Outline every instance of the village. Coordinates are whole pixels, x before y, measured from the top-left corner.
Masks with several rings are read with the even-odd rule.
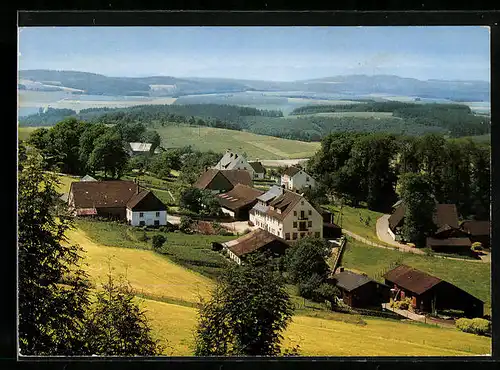
[[[302,163],[285,167],[280,175],[263,166],[261,161],[250,161],[240,153],[228,149],[216,165],[207,168],[192,185],[192,189],[210,192],[218,202],[219,211],[217,216],[201,214],[189,220],[189,232],[207,234],[215,223],[226,230],[227,235],[234,235],[233,239],[223,242],[211,242],[211,249],[219,253],[231,263],[242,265],[249,256],[261,254],[277,259],[283,257],[291,246],[304,239],[317,239],[325,241],[329,249],[329,277],[326,281],[341,292],[331,304],[337,311],[362,313],[367,315],[396,317],[448,327],[453,326],[459,317],[486,318],[483,301],[451,283],[418,269],[402,264],[395,265],[376,281],[361,270],[344,267],[342,263],[343,252],[350,240],[364,241],[380,248],[390,248],[403,253],[424,254],[414,243],[403,241],[400,232],[405,220],[405,204],[401,200],[393,205],[393,212],[377,219],[375,229],[379,242],[369,241],[341,226],[342,215],[310,201],[306,194],[317,187],[317,180],[307,172]],[[178,230],[187,219],[177,207],[171,208],[156,196],[154,190],[141,182],[139,177],[132,180],[97,180],[89,175],[71,183],[68,193],[61,197],[75,217],[84,219],[95,218],[98,222],[117,221],[139,229],[159,229]],[[471,263],[489,263],[489,244],[490,221],[460,220],[455,204],[436,204],[435,213],[432,217],[437,231],[426,239],[425,247],[436,252],[435,259],[449,258],[462,261],[465,267]],[[129,156],[156,155],[157,151],[150,153],[151,143],[129,143]],[[460,260],[460,255],[469,257]]]

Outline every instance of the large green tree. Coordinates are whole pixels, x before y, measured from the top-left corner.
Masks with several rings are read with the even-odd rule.
[[[292,247],[288,249],[284,260],[285,268],[290,280],[295,283],[303,283],[309,280],[314,275],[318,275],[322,282],[327,276],[329,269],[326,259],[330,252],[330,249],[328,245],[323,239],[313,238],[304,238],[295,243]]]
[[[289,324],[293,311],[292,304],[282,277],[263,256],[253,256],[243,266],[234,265],[228,268],[220,277],[208,300],[202,302],[196,331],[195,356],[275,356],[281,353],[282,334]]]
[[[95,146],[89,157],[89,168],[94,172],[100,170],[104,171],[104,177],[109,176],[119,178],[125,169],[128,159],[128,155],[124,148],[123,142],[120,137],[120,136],[113,132],[109,132],[104,135],[98,137],[95,142]]]
[[[89,158],[95,147],[95,144],[98,138],[105,135],[109,129],[105,125],[101,123],[97,123],[88,125],[86,129],[82,134],[80,138],[79,147],[79,158],[82,165],[86,171],[91,171],[92,169],[89,165]]]

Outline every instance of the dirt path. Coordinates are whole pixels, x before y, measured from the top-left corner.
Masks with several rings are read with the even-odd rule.
[[[393,240],[388,231],[389,224],[388,220],[390,216],[386,214],[379,218],[376,223],[376,231],[378,239],[385,243],[398,248],[407,252],[410,252],[418,254],[425,254],[425,253]]]

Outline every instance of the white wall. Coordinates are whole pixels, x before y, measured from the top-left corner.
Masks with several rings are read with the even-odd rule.
[[[264,179],[264,173],[260,173],[254,172],[254,178],[259,179]]]
[[[297,240],[301,238],[300,234],[302,232],[306,234],[306,236],[309,231],[313,237],[315,237],[315,233],[319,231],[320,238],[323,238],[323,218],[321,214],[305,199],[303,199],[305,205],[302,205],[300,201],[290,212],[286,217],[283,222],[284,233],[290,233],[290,240],[293,240],[293,232],[297,233]],[[299,224],[302,221],[306,222],[307,231],[299,231]],[[306,219],[308,220],[299,220],[301,211],[304,211]],[[293,221],[297,222],[297,226],[295,229],[293,226]],[[308,228],[308,221],[312,221],[312,226]],[[296,211],[298,215],[294,216],[294,211]],[[311,215],[309,215],[309,211],[311,211]]]
[[[223,207],[221,207],[221,209],[223,213],[228,215],[232,217],[234,217],[235,213],[232,211]]]
[[[146,226],[153,226],[155,220],[158,220],[160,225],[167,225],[167,211],[159,211],[137,212],[133,212],[127,208],[126,213],[126,217],[132,226],[139,226],[141,221],[144,221]],[[159,216],[155,216],[157,212],[159,212]],[[143,215],[143,217],[140,217],[141,212]]]
[[[254,178],[254,174],[255,172],[252,166],[249,165],[249,164],[244,157],[239,156],[237,161],[235,165],[232,169],[237,170],[245,170],[249,172],[251,178]]]
[[[316,181],[309,175],[303,171],[300,171],[292,177],[288,183],[288,188],[291,190],[300,190],[306,187],[309,187],[314,188],[316,185]],[[309,179],[309,181],[306,180]]]
[[[241,262],[240,258],[235,255],[230,249],[224,246],[224,249],[227,251],[229,258],[235,262],[240,265],[241,263]]]

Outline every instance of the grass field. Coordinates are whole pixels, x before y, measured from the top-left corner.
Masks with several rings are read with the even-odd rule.
[[[318,318],[296,315],[284,334],[283,348],[300,345],[300,354],[304,356],[466,356],[486,354],[491,353],[491,339],[460,332],[454,329],[435,328],[390,320],[363,318],[367,325],[361,325],[323,318]],[[151,321],[155,335],[159,338],[168,346],[165,354],[173,356],[192,356],[193,340],[193,333],[196,327],[197,315],[197,309],[150,300],[143,300],[142,304],[146,311],[146,315]]]
[[[36,127],[19,127],[18,125],[18,139],[25,141],[29,138],[30,134],[37,129],[42,128],[42,126]],[[44,127],[47,128],[49,127]]]
[[[401,119],[398,117],[394,117],[392,112],[353,112],[348,111],[344,112],[325,112],[308,114],[289,116],[290,118],[293,117],[315,116],[320,117],[328,117],[339,118],[345,117],[368,118],[394,118]]]
[[[161,234],[165,236],[167,240],[163,248],[163,254],[161,258],[169,259],[185,267],[209,277],[216,277],[227,262],[218,252],[211,251],[211,243],[215,241],[219,242],[223,242],[236,238],[232,236],[204,235],[191,235],[180,233],[171,232]],[[95,221],[79,219],[76,225],[94,242],[104,246],[119,247],[133,249],[151,249],[151,243],[137,240],[134,235],[139,231],[136,228],[123,224],[111,222]],[[153,231],[148,231],[147,234],[150,238],[155,234],[161,232]]]
[[[491,266],[487,263],[471,263],[453,260],[442,259],[429,256],[404,253],[387,249],[369,246],[349,238],[346,248],[342,257],[341,265],[347,268],[364,272],[373,278],[384,270],[389,268],[392,263],[397,261],[421,270],[447,281],[470,293],[485,302],[485,314],[491,312],[491,285],[490,281],[491,271]]]
[[[59,192],[64,193],[69,193],[70,188],[72,182],[79,181],[80,179],[81,178],[65,175],[57,175],[58,179],[60,183],[57,188]]]
[[[162,138],[162,145],[166,147],[181,147],[189,145],[196,149],[203,151],[212,150],[218,152],[224,152],[229,148],[242,154],[246,152],[248,159],[283,159],[306,158],[311,157],[320,147],[320,143],[313,143],[282,139],[269,136],[258,135],[246,132],[206,127],[170,126],[172,127],[158,127],[156,129]]]

